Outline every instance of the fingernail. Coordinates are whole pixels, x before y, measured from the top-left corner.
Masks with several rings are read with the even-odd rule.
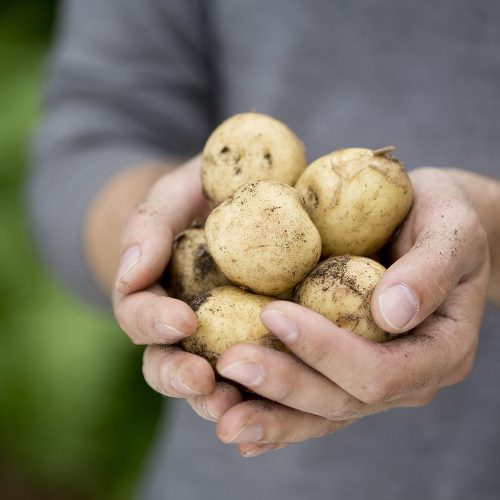
[[[262,312],[260,316],[261,320],[267,328],[281,340],[284,342],[290,342],[295,340],[298,336],[298,329],[294,321],[280,311],[276,310],[267,310]]]
[[[419,307],[416,297],[410,288],[402,282],[389,288],[380,296],[379,301],[380,310],[386,322],[393,328],[397,330],[401,330],[405,328],[417,314]]]
[[[247,443],[258,442],[262,437],[263,433],[263,429],[259,426],[248,426],[250,427],[245,427],[241,429],[230,439],[226,442],[235,443]]]
[[[128,248],[123,254],[120,260],[120,264],[118,274],[118,280],[123,281],[126,275],[135,264],[139,261],[141,253],[138,245],[135,245]]]
[[[266,444],[268,445],[258,446],[258,447],[243,451],[241,455],[246,458],[249,457],[255,457],[266,453],[270,451],[274,448],[274,445],[270,444]]]
[[[200,410],[205,417],[207,419],[216,423],[219,419],[210,409],[206,401],[203,401],[200,406],[201,406]]]
[[[231,364],[219,372],[223,377],[229,378],[244,385],[251,386],[257,385],[262,382],[264,375],[262,368],[258,365],[249,361],[239,361]]]
[[[155,321],[155,327],[158,332],[169,339],[177,341],[181,338],[185,338],[189,335],[178,330],[170,325],[159,320]]]
[[[184,395],[189,396],[199,395],[202,393],[194,389],[185,383],[179,378],[177,376],[173,376],[170,381],[170,384],[173,389],[177,392]]]

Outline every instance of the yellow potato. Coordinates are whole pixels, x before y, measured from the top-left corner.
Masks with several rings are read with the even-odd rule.
[[[276,180],[293,185],[306,167],[305,151],[303,145],[296,135],[283,123],[269,116],[254,112],[236,114],[225,121],[215,129],[207,141],[203,151],[202,162],[202,180],[204,192],[209,200],[216,206],[233,194],[238,188],[249,182],[263,179]]]
[[[302,196],[307,210],[322,236],[322,256],[349,254],[367,256],[372,255],[384,245],[404,219],[412,205],[413,195],[410,181],[404,170],[403,164],[389,154],[394,148],[388,147],[376,151],[360,148],[351,148],[339,150],[319,158],[308,167],[294,186]]]
[[[345,255],[331,257],[320,263],[296,288],[294,296],[294,301],[321,314],[340,327],[354,332],[363,337],[378,342],[383,342],[395,336],[385,332],[375,324],[370,311],[371,298],[374,290],[385,270],[384,266],[369,258]]]
[[[230,347],[243,343],[249,343],[269,347],[288,352],[285,346],[267,330],[260,320],[260,313],[263,307],[274,299],[270,297],[256,295],[234,286],[224,286],[204,293],[195,298],[192,305],[198,320],[198,327],[196,333],[183,340],[181,344],[185,350],[205,358],[214,366],[219,356]]]
[[[171,259],[167,272],[167,282],[166,287],[171,296],[190,303],[193,298],[203,292],[219,286],[229,285],[230,281],[225,277],[215,263],[208,249],[204,235],[203,227],[188,229],[180,233],[174,240]]]
[[[209,250],[220,269],[232,282],[260,294],[269,295],[279,295],[296,285],[318,262],[321,251],[321,241],[319,233],[303,207],[300,197],[296,191],[288,185],[273,181],[256,181],[243,186],[230,198],[213,210],[206,221],[205,234]]]

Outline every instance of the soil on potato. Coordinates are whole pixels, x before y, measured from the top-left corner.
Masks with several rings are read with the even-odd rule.
[[[192,300],[190,305],[193,310],[195,312],[199,310],[199,309],[212,295],[211,291],[207,291],[202,293],[197,296]]]
[[[206,244],[200,244],[196,250],[195,275],[199,278],[203,278],[209,274],[213,273],[218,271],[216,264],[209,252],[208,248]]]

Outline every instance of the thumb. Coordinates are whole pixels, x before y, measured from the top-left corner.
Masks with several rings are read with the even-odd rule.
[[[141,204],[130,218],[122,233],[121,243],[122,255],[116,283],[116,287],[119,292],[127,294],[148,287],[161,276],[170,257],[172,242],[176,234],[187,227],[195,217],[202,215],[205,204],[201,188],[199,156],[160,179],[152,188],[145,202]]]
[[[424,236],[418,240],[412,248],[386,271],[377,286],[373,294],[371,304],[371,312],[376,323],[384,330],[391,333],[399,333],[407,331],[417,326],[438,308],[466,274],[471,272],[471,262],[476,261],[475,256],[471,254],[475,245],[467,244],[467,238],[449,238],[441,231],[430,232],[426,231]]]

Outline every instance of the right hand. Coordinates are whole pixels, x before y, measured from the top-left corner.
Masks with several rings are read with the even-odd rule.
[[[209,363],[201,357],[185,352],[174,344],[195,332],[197,325],[196,315],[188,305],[179,300],[167,296],[165,289],[158,282],[170,260],[173,238],[180,232],[190,226],[193,219],[207,216],[208,204],[202,193],[200,174],[200,158],[197,157],[162,177],[154,184],[144,202],[138,206],[128,221],[122,234],[120,267],[112,295],[114,313],[119,326],[135,344],[146,345],[143,363],[143,372],[147,383],[155,390],[163,395],[180,398],[186,398],[195,411],[202,417],[215,421],[226,411],[242,400],[239,391],[231,385],[222,382],[216,383],[214,372]]]

